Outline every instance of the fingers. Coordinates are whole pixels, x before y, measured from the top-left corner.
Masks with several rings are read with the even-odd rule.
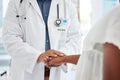
[[[50,61],[47,65],[47,66],[52,67],[57,67],[61,65],[62,64],[57,64],[53,62]]]
[[[60,57],[65,56],[65,54],[59,51],[55,51],[54,55],[55,54],[58,56],[62,56]]]
[[[52,66],[48,65],[48,63],[45,63],[45,66],[50,69]]]
[[[49,57],[50,59],[53,58],[65,56],[65,54],[61,52],[54,50],[49,50],[45,52],[45,56]]]
[[[63,58],[65,57],[58,57],[56,58],[55,58],[50,61],[49,61],[48,65],[53,66],[60,66],[63,62],[64,64]]]
[[[49,50],[48,53],[53,53],[51,54],[59,56],[63,56],[66,55],[62,52],[54,50]]]
[[[41,61],[44,62],[46,67],[51,68],[51,67],[56,67],[61,65],[60,59],[58,57],[62,57],[65,56],[65,54],[61,52],[55,50],[49,50],[40,55],[40,57],[39,57],[39,61]],[[58,59],[54,60],[55,58],[58,58]],[[53,60],[54,60],[54,61]],[[53,62],[52,62],[53,61]]]
[[[54,67],[60,66],[59,65],[54,63],[57,63],[53,61],[55,61],[55,58],[50,58],[49,61],[48,59],[46,63],[45,61],[45,66],[49,68]]]

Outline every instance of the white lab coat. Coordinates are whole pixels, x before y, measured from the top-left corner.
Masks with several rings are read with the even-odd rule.
[[[40,62],[39,64],[37,61],[38,57],[41,53],[45,52],[45,25],[43,20],[42,15],[36,0],[23,0],[22,6],[23,5],[22,7],[21,7],[19,7],[19,1],[21,0],[10,0],[7,11],[6,15],[3,22],[3,42],[8,52],[11,56],[12,57],[11,64],[11,76],[12,80],[44,80],[44,64]],[[67,54],[78,53],[79,53],[80,43],[80,35],[81,37],[80,31],[80,27],[77,16],[77,13],[74,6],[71,2],[70,0],[66,0],[66,4],[67,16],[68,23],[59,27],[56,27],[54,23],[57,18],[57,5],[59,2],[60,8],[60,18],[64,18],[64,5],[63,0],[52,0],[51,6],[48,19],[48,27],[50,39],[51,47],[51,49],[53,49],[61,51]],[[64,74],[60,75],[61,72],[61,67],[55,67],[51,69],[50,76],[50,80],[60,80],[60,77]],[[19,14],[21,16],[18,18],[15,16]],[[26,18],[26,19],[23,18],[27,17]],[[62,77],[61,80],[63,80]],[[24,6],[24,8],[22,8],[23,7]]]

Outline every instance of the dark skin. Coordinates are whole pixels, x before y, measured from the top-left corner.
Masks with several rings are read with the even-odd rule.
[[[120,51],[117,46],[114,45],[109,43],[105,43],[104,46],[104,79],[102,80],[120,80]]]
[[[48,65],[51,67],[54,66],[58,66],[62,64],[63,63],[68,63],[77,64],[78,60],[80,56],[79,54],[77,55],[72,55],[60,57],[55,58],[50,61],[49,61]]]

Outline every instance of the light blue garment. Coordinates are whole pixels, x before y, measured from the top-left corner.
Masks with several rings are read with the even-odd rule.
[[[50,42],[49,37],[48,24],[47,24],[49,13],[51,2],[51,0],[37,0],[39,6],[41,10],[42,16],[46,26],[46,37],[45,41],[46,39],[45,44],[45,51],[49,50],[50,48]]]

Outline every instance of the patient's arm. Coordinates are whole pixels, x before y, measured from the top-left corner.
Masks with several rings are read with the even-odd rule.
[[[68,55],[70,56],[65,56],[52,59],[49,63],[50,66],[54,66],[61,65],[63,63],[68,63],[77,64],[78,60],[80,56],[81,55]]]
[[[117,46],[114,45],[109,43],[105,43],[104,46],[104,80],[120,80],[120,51]]]

